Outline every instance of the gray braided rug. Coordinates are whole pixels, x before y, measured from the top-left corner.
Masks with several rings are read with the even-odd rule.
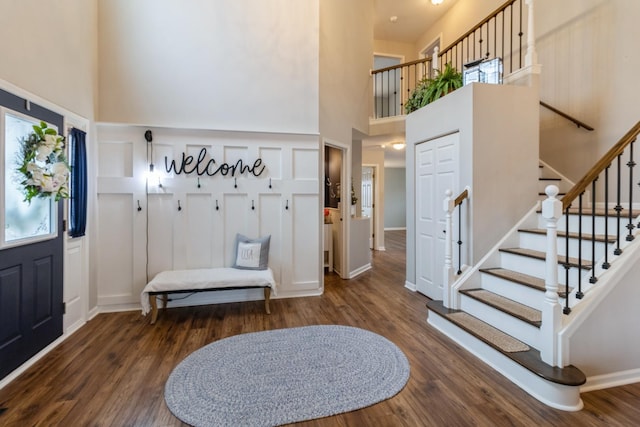
[[[409,377],[409,365],[406,357],[396,345],[380,335],[354,327],[327,325],[294,328],[236,335],[210,344],[196,351],[183,360],[170,375],[165,387],[165,400],[172,413],[183,422],[196,426],[272,426],[319,418],[363,408],[394,396],[404,387]]]

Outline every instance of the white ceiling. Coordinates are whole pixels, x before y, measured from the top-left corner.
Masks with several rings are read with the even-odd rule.
[[[374,0],[375,4],[374,29],[374,39],[379,40],[384,40],[415,44],[424,33],[428,31],[429,27],[441,18],[457,0],[445,0],[439,5],[433,5],[430,0]],[[385,167],[405,167],[405,150],[396,150],[390,145],[394,142],[404,142],[404,135],[382,135],[377,137],[367,138],[363,141],[363,150],[382,150],[385,154]],[[397,18],[394,23],[389,19],[393,16]],[[386,66],[382,63],[381,67]]]
[[[433,5],[430,0],[374,0],[375,4],[374,27],[374,38],[378,40],[385,40],[409,43],[415,43],[436,21],[440,19],[457,0],[444,0],[442,4],[438,5]],[[395,23],[390,21],[391,16],[398,17]]]

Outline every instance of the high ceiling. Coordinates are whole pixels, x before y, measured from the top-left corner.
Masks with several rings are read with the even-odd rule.
[[[375,4],[374,29],[374,38],[378,40],[385,40],[412,43],[416,42],[428,29],[432,25],[445,14],[448,10],[457,0],[443,0],[443,3],[439,5],[432,4],[431,0],[374,0]],[[395,23],[390,19],[396,17]]]
[[[374,39],[408,43],[416,43],[423,34],[448,11],[457,0],[445,0],[439,5],[432,4],[431,0],[374,0],[375,4],[374,29]],[[368,138],[363,143],[363,150],[381,150],[385,152],[385,167],[405,167],[405,149],[397,150],[392,148],[392,142],[404,142],[404,135],[389,134]]]

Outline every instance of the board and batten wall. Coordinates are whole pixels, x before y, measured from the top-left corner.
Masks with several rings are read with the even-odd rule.
[[[318,295],[322,292],[320,222],[321,207],[319,177],[320,156],[318,135],[282,134],[150,128],[153,134],[153,163],[160,176],[147,182],[148,163],[147,152],[151,147],[143,138],[147,128],[138,126],[98,124],[97,233],[100,243],[98,250],[98,305],[105,311],[128,308],[139,305],[140,293],[149,279],[162,270],[225,267],[232,265],[236,232],[252,238],[271,234],[269,258],[269,267],[273,270],[279,297]],[[203,147],[207,153],[206,161],[215,160],[217,167],[224,163],[234,165],[239,160],[251,167],[260,158],[265,170],[258,176],[248,173],[222,176],[221,172],[213,176],[167,172],[165,157],[180,166],[183,154],[194,157],[194,165]],[[262,299],[262,292],[258,290],[238,290],[193,295],[173,306]]]

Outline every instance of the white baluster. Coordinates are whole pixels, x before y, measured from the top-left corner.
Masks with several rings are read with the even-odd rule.
[[[558,260],[557,237],[557,222],[562,215],[562,202],[556,198],[559,192],[558,186],[550,185],[546,187],[545,192],[548,198],[542,202],[542,217],[546,220],[547,238],[545,275],[545,295],[542,311],[541,338],[542,336],[540,352],[542,360],[552,366],[559,366],[557,343],[557,336],[561,323],[561,309],[558,296]]]
[[[432,68],[433,72],[429,74],[433,76],[439,71],[439,48],[437,45],[434,49],[432,57]]]
[[[443,306],[450,308],[458,308],[450,306],[455,303],[455,298],[452,297],[451,292],[451,285],[453,282],[453,274],[452,255],[453,251],[452,232],[452,216],[455,201],[452,198],[452,191],[448,188],[445,192],[445,198],[443,204],[443,208],[445,212],[445,251],[443,277]]]

